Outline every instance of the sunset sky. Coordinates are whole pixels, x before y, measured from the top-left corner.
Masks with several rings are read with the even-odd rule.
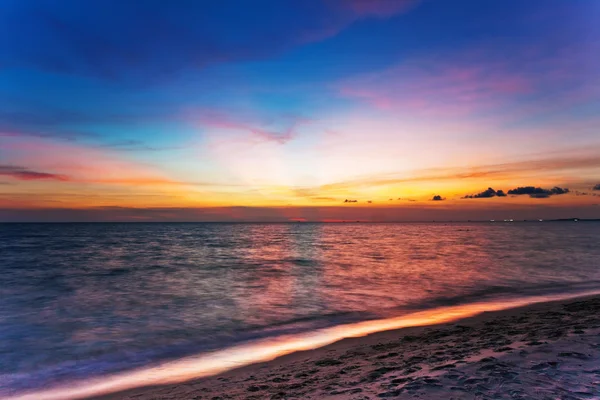
[[[340,220],[391,221],[529,218],[600,217],[600,0],[409,1],[375,0],[264,1],[0,0],[0,221],[335,221]]]

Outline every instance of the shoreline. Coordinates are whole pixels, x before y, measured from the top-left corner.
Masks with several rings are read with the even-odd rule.
[[[196,379],[176,384],[149,386],[88,398],[92,400],[122,400],[262,398],[309,398],[364,399],[421,395],[425,398],[485,398],[485,385],[496,379],[496,391],[493,398],[520,398],[528,389],[536,393],[547,391],[547,395],[561,392],[564,399],[600,399],[600,295],[594,294],[530,304],[494,311],[486,311],[450,322],[382,331],[359,337],[346,338],[316,349],[294,352],[269,361],[243,366],[215,376]],[[547,388],[524,384],[521,375],[534,375],[534,380],[547,379]],[[457,379],[457,375],[465,378],[460,386],[444,384]],[[572,394],[568,389],[557,387],[560,382],[573,385]],[[479,377],[481,370],[489,372],[492,377]],[[431,357],[415,355],[427,351]],[[472,339],[475,343],[464,340],[467,335]],[[522,335],[520,340],[510,340]],[[511,384],[517,388],[508,389]]]
[[[23,394],[9,399],[89,399],[98,400],[137,399],[272,398],[316,397],[321,398],[377,398],[373,385],[381,386],[380,379],[360,377],[378,371],[381,379],[399,369],[398,365],[406,361],[405,355],[414,353],[409,343],[423,343],[431,350],[429,354],[418,355],[419,360],[406,375],[407,381],[432,378],[425,375],[426,365],[437,360],[446,340],[431,340],[431,330],[452,330],[460,326],[470,326],[484,336],[489,335],[489,322],[517,317],[516,325],[524,325],[518,319],[529,313],[555,313],[567,304],[577,302],[588,302],[596,312],[593,329],[600,328],[600,294],[594,293],[561,298],[541,297],[497,303],[484,303],[442,308],[391,319],[339,326],[331,329],[344,331],[303,343],[282,342],[284,346],[269,354],[260,354],[263,358],[243,354],[248,348],[241,347],[238,352],[247,360],[237,364],[231,364],[236,358],[225,360],[204,355],[196,359],[192,358],[125,374],[119,377],[105,377],[99,382],[83,382],[70,387]],[[492,348],[494,343],[472,343],[457,354],[464,356],[468,353],[474,355],[484,351],[497,356],[496,350],[516,341],[505,337],[499,340],[504,346]],[[433,371],[435,376],[442,370],[462,367],[470,362],[465,358],[457,359],[445,357],[451,366]],[[165,371],[174,368],[179,371],[175,381],[164,381]],[[273,350],[273,345],[280,345],[272,342],[250,349],[256,351]],[[212,371],[198,377],[198,364],[212,367]],[[352,382],[356,385],[345,392],[335,386],[342,387]],[[496,340],[510,332],[510,328],[503,333],[495,333]],[[537,329],[545,326],[543,318],[535,325]],[[385,354],[378,354],[387,348],[398,348]],[[359,375],[355,381],[347,382],[348,377]],[[213,367],[215,362],[221,362],[221,369]],[[286,370],[305,371],[293,374]],[[522,342],[519,349],[529,346]],[[600,354],[595,360],[600,363]],[[405,338],[413,338],[405,343]]]

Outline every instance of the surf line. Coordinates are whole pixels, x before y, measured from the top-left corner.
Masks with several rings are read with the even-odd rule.
[[[131,371],[84,380],[57,387],[34,392],[25,393],[3,398],[7,400],[74,400],[113,393],[136,388],[173,384],[216,375],[234,369],[257,363],[270,361],[278,357],[292,353],[320,348],[346,338],[360,337],[379,332],[411,327],[425,326],[446,323],[474,316],[485,312],[498,311],[532,304],[600,294],[600,291],[590,291],[576,294],[536,296],[502,301],[472,303],[463,305],[443,307],[413,313],[397,317],[346,324],[317,330],[312,332],[263,339],[225,349],[193,356]]]

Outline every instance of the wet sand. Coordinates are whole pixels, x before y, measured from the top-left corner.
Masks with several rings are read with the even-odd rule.
[[[319,349],[294,353],[269,362],[251,365],[216,376],[173,385],[141,388],[95,398],[104,400],[127,399],[145,400],[172,399],[275,399],[298,398],[364,399],[387,398],[458,399],[600,399],[600,295],[582,298],[536,304],[509,310],[485,313],[456,322],[426,327],[407,328],[377,333],[364,337],[346,339]]]

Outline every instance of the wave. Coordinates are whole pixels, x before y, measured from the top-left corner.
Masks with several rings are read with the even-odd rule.
[[[584,291],[510,298],[499,301],[482,301],[465,304],[439,307],[427,310],[414,312],[396,317],[341,324],[311,331],[265,338],[219,350],[205,353],[134,370],[70,383],[66,385],[38,391],[7,394],[6,400],[72,400],[107,394],[139,387],[179,383],[193,379],[211,376],[244,366],[260,362],[265,362],[290,353],[318,348],[346,338],[363,336],[382,331],[450,322],[489,311],[496,311],[535,303],[565,299],[587,295],[600,294],[600,290]]]

